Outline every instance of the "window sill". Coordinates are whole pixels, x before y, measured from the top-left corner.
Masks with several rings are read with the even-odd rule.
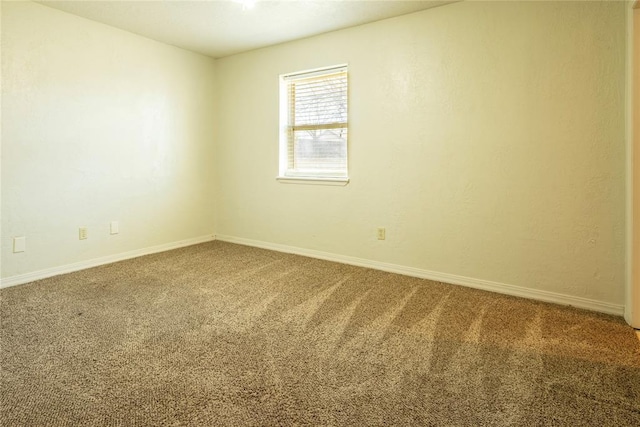
[[[350,182],[348,177],[333,178],[326,177],[297,177],[283,176],[279,176],[275,179],[281,183],[292,184],[321,185],[338,186],[345,186]]]

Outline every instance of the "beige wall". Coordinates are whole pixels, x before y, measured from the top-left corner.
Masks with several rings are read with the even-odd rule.
[[[211,170],[213,156],[214,60],[33,3],[2,2],[2,274],[4,278],[213,233],[213,178]],[[27,236],[27,252],[12,254],[13,236]],[[109,223],[112,219],[120,222],[120,235],[109,235]],[[78,241],[78,226],[88,226],[89,240]]]
[[[309,249],[592,299],[622,305],[625,285],[625,2],[464,2],[217,60],[217,84],[219,109],[217,176],[221,183],[218,199],[216,234]],[[275,181],[278,169],[278,74],[348,62],[350,75],[349,185],[342,187],[285,184]],[[376,241],[376,226],[388,229],[386,241]]]

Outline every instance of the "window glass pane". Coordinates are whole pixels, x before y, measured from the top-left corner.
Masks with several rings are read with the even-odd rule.
[[[323,171],[346,175],[347,163],[347,143],[346,145],[347,131],[346,127],[336,129],[328,129],[297,131],[294,132],[293,163],[293,168],[295,172],[312,171]]]

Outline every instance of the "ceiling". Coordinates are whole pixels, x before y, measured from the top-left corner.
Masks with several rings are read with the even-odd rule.
[[[300,0],[296,1],[248,0],[211,0],[197,1],[183,0],[161,1],[38,1],[38,3],[128,31],[149,38],[216,58],[349,27],[415,12],[453,2],[429,0],[412,1],[394,0]]]

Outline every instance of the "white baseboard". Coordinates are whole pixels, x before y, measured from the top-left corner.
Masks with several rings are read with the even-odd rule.
[[[621,316],[624,314],[624,306],[580,297],[562,294],[553,292],[522,287],[496,282],[415,268],[325,252],[273,243],[224,235],[215,235],[216,240],[273,250],[358,266],[426,279],[514,296],[564,305]]]
[[[0,288],[4,288],[23,284],[59,275],[107,264],[147,255],[216,240],[214,235],[206,235],[198,237],[150,247],[107,256],[51,268],[1,279],[0,284]]]
[[[285,245],[223,235],[207,235],[190,239],[150,247],[51,268],[5,278],[0,281],[0,288],[10,287],[89,268],[156,253],[216,240],[256,247],[358,266],[441,282],[494,292],[564,305],[621,316],[625,314],[624,306],[575,296],[505,284],[491,281],[426,270],[388,263]]]

